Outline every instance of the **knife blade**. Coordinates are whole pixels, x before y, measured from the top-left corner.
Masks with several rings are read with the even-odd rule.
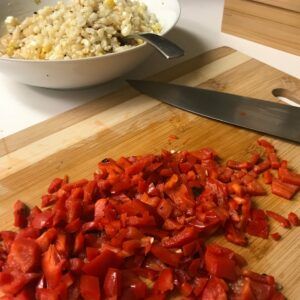
[[[172,84],[159,82],[139,80],[128,80],[128,83],[134,88],[142,93],[162,101],[163,102],[192,113],[230,124],[275,136],[295,142],[300,143],[300,108],[283,104],[245,97],[221,92]]]

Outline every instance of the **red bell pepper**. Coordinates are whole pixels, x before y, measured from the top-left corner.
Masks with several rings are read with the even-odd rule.
[[[99,300],[101,299],[101,295],[100,290],[99,280],[97,277],[88,275],[81,275],[80,280],[80,293],[81,297],[85,300]]]
[[[168,268],[169,269],[164,269],[160,274],[158,278],[155,282],[153,287],[154,293],[161,294],[163,294],[169,291],[172,291],[174,287],[173,280],[173,274],[172,270]]]
[[[115,297],[116,299],[119,297],[120,297],[122,289],[122,273],[118,269],[110,268],[109,268],[106,274],[104,282],[104,288],[103,286],[105,296],[108,298],[111,297]]]

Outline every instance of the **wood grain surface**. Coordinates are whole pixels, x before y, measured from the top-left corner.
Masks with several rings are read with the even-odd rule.
[[[250,40],[297,55],[300,55],[300,13],[295,6],[299,7],[300,1],[298,0],[294,0],[295,5],[294,10],[290,10],[277,6],[276,3],[286,1],[268,1],[264,0],[260,1],[230,0],[225,0],[225,4],[224,9],[222,25],[222,31],[234,35]],[[268,2],[271,2],[275,5],[268,5]]]
[[[300,1],[296,0],[247,0],[250,1],[254,1],[277,7],[283,8],[289,10],[300,12]]]
[[[213,147],[222,159],[241,159],[256,147],[256,140],[261,136],[256,133],[197,116],[171,107],[136,92],[128,87],[81,106],[47,121],[0,140],[0,230],[12,228],[12,207],[15,199],[21,199],[31,206],[40,203],[40,195],[45,192],[51,178],[68,174],[72,180],[91,176],[96,167],[97,162],[106,157],[117,158],[122,155],[130,155],[152,153],[159,153],[162,148],[171,150],[194,149],[205,146]],[[163,81],[170,81],[189,86],[196,86],[273,101],[278,101],[272,94],[272,90],[278,88],[289,90],[300,89],[300,81],[229,48],[219,48],[197,57],[189,61],[156,75],[152,79]],[[276,223],[271,223],[271,232],[279,231],[283,236],[283,240],[279,242],[257,238],[250,238],[250,247],[244,248],[230,244],[222,237],[215,238],[218,242],[233,249],[247,258],[250,268],[258,272],[273,274],[284,287],[284,294],[291,300],[300,300],[300,227],[287,230],[280,228]],[[292,210],[300,214],[300,195],[290,201],[271,195],[255,199],[258,206],[276,211],[285,215]],[[300,149],[299,145],[268,137],[276,147],[280,156],[286,158],[296,171],[300,172]],[[170,134],[175,134],[180,138],[171,142],[167,139]]]

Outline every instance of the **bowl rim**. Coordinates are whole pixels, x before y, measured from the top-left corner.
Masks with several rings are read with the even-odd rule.
[[[57,63],[65,63],[65,64],[74,62],[89,61],[93,61],[95,60],[109,58],[113,56],[117,56],[122,55],[126,53],[137,51],[147,46],[149,44],[146,42],[142,43],[144,44],[138,45],[120,52],[108,53],[101,56],[97,56],[81,58],[72,59],[64,60],[65,59],[49,60],[44,59],[38,60],[30,59],[16,58],[12,58],[0,57],[0,62],[2,61],[7,62],[11,62],[36,63],[34,64],[41,63],[41,64],[48,63],[54,64]],[[179,0],[173,0],[176,4],[178,11],[178,13],[175,19],[172,24],[161,36],[165,36],[170,30],[174,28],[178,21],[181,15],[181,6]]]

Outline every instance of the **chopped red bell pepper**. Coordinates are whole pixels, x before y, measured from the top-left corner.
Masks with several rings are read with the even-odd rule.
[[[174,287],[173,280],[173,272],[171,269],[167,268],[167,269],[162,270],[158,278],[155,282],[153,288],[154,292],[158,294],[163,294],[167,292],[168,291],[172,291]]]
[[[27,206],[22,202],[19,200],[15,202],[14,207],[14,226],[21,228],[23,228],[27,226],[27,219],[29,210]]]
[[[238,245],[247,246],[247,234],[265,238],[269,237],[269,222],[265,212],[253,205],[252,196],[266,195],[266,191],[259,177],[267,184],[272,184],[272,193],[288,199],[292,198],[300,188],[299,174],[289,171],[286,162],[278,157],[274,147],[267,141],[262,139],[258,142],[264,149],[265,154],[253,153],[250,159],[238,161],[231,160],[222,165],[213,149],[205,148],[191,152],[185,151],[170,152],[165,150],[159,155],[151,155],[123,157],[117,160],[105,159],[99,163],[99,169],[93,176],[92,180],[82,179],[71,183],[67,178],[56,178],[50,183],[47,194],[42,195],[41,205],[47,210],[34,206],[29,213],[25,204],[19,201],[14,205],[15,225],[20,228],[17,233],[6,231],[0,232],[0,288],[6,300],[16,299],[21,300],[102,299],[133,299],[164,300],[175,295],[181,299],[224,300],[284,300],[283,295],[277,291],[274,277],[267,275],[261,275],[244,269],[246,262],[244,258],[229,249],[213,244],[206,245],[207,240],[217,234],[224,234],[227,240]],[[267,215],[273,218],[286,228],[299,225],[299,217],[291,212],[287,219],[268,210]],[[278,179],[271,173],[270,168],[278,169]],[[277,232],[270,234],[274,240],[281,236]],[[262,156],[265,160],[260,162]]]
[[[202,293],[208,281],[208,278],[206,277],[195,277],[193,285],[193,294],[196,296],[200,296]]]
[[[53,242],[57,235],[57,230],[54,228],[50,228],[41,235],[36,239],[36,242],[39,246],[42,251],[43,252],[47,251],[51,243]]]
[[[87,274],[93,276],[99,277],[101,283],[104,280],[106,273],[109,268],[120,267],[122,264],[122,259],[117,254],[113,252],[108,250],[104,250],[104,251],[91,261],[86,263],[82,270]]]
[[[281,239],[281,235],[277,232],[273,233],[270,234],[272,238],[276,241],[280,240]]]
[[[122,289],[122,273],[117,269],[109,268],[106,274],[104,282],[104,292],[106,297],[120,297]]]
[[[286,168],[282,167],[280,167],[278,171],[278,175],[279,177],[282,182],[298,186],[299,188],[300,186],[300,174],[295,173],[290,171]]]
[[[158,245],[152,245],[150,251],[152,254],[163,262],[173,267],[178,267],[182,254],[173,252],[172,251]]]
[[[63,272],[63,266],[65,262],[65,260],[61,257],[56,249],[55,245],[51,244],[53,245],[50,245],[47,251],[43,253],[42,262],[41,260],[43,274],[44,274],[47,284],[48,288],[54,288],[58,285],[62,278]]]
[[[58,191],[61,187],[64,182],[64,180],[60,178],[55,178],[50,184],[48,188],[48,193],[51,194],[52,194]]]
[[[35,271],[39,267],[41,251],[38,245],[34,240],[27,238],[18,238],[12,243],[7,259],[7,265],[10,270],[16,271],[20,271],[24,273]]]
[[[230,256],[226,253],[226,249],[220,249],[220,251],[218,255],[215,250],[212,246],[206,249],[205,256],[205,265],[207,270],[210,274],[220,278],[227,279],[231,281],[233,281],[237,280],[238,276],[239,276],[237,263],[234,259],[234,257],[230,258]]]
[[[300,220],[299,218],[295,213],[291,212],[288,215],[288,219],[290,223],[294,226],[300,226]]]
[[[275,178],[272,181],[271,190],[272,188],[272,193],[276,195],[284,198],[289,200],[290,199],[298,192],[299,188],[299,186],[296,186],[292,184],[282,182],[282,181]]]
[[[279,223],[282,227],[286,228],[290,228],[291,226],[290,222],[289,221],[289,220],[278,214],[272,211],[267,210],[266,213],[270,218],[272,218]]]
[[[253,171],[254,169],[254,172],[258,174],[263,172],[270,168],[271,165],[269,160],[266,160],[264,161],[259,164],[254,166]]]
[[[194,227],[185,227],[184,229],[175,235],[171,237],[163,239],[162,243],[163,247],[170,248],[182,246],[192,241],[197,238],[198,234]]]
[[[227,299],[227,295],[228,287],[224,280],[220,279],[216,277],[213,277],[209,279],[203,291],[202,296],[202,300],[225,300]]]
[[[99,280],[97,277],[88,275],[81,275],[80,280],[80,293],[81,297],[85,300],[99,300],[101,299],[101,295],[100,290]]]
[[[265,184],[271,184],[272,182],[273,175],[272,174],[270,171],[271,170],[266,170],[263,174],[263,179]]]
[[[264,211],[260,209],[253,209],[251,213],[251,217],[247,225],[247,233],[251,235],[260,237],[266,239],[268,238],[269,234],[269,227],[267,217]]]

